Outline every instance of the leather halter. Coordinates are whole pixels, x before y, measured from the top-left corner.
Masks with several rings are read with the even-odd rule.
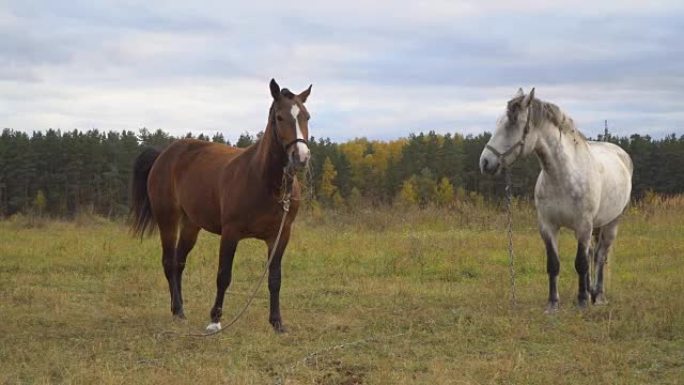
[[[513,145],[507,150],[505,152],[501,153],[489,144],[486,144],[485,148],[489,149],[499,160],[500,165],[504,165],[504,161],[506,157],[512,153],[520,145],[520,151],[518,157],[523,153],[525,141],[528,134],[530,130],[530,122],[532,102],[531,100],[528,107],[526,123],[524,129],[523,134],[521,139]]]
[[[286,151],[292,146],[299,142],[300,142],[308,146],[308,142],[306,139],[300,138],[298,138],[290,142],[284,146],[285,151]]]
[[[278,126],[275,114],[274,115],[275,107],[275,102],[271,108],[270,112],[272,124],[272,130],[274,137],[275,141],[281,145],[286,153],[290,147],[300,142],[308,146],[308,141],[303,138],[297,138],[285,144],[281,141],[277,133]]]

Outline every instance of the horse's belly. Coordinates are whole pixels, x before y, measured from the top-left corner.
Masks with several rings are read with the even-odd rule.
[[[601,198],[601,202],[598,210],[594,218],[593,225],[595,228],[604,226],[619,217],[623,212],[629,202],[631,189],[620,188],[617,186],[610,187],[612,186],[604,186],[604,188],[608,187],[608,191],[604,191]]]
[[[539,220],[543,223],[551,225],[554,227],[564,227],[574,229],[578,226],[578,208],[570,203],[573,202],[564,202],[560,200],[551,201],[541,200],[537,200],[536,204]]]
[[[189,220],[193,224],[212,233],[221,234],[221,228],[220,209],[212,190],[208,188],[202,189],[193,189],[188,187],[193,185],[186,180],[185,187],[178,192],[178,198],[180,206],[186,218],[185,220]]]
[[[631,195],[631,181],[626,176],[627,182],[614,178],[607,178],[604,183],[599,209],[594,219],[594,227],[601,227],[611,222],[620,216],[629,203]]]
[[[215,213],[214,210],[204,208],[200,205],[190,203],[183,206],[183,210],[188,220],[200,228],[215,234],[221,234],[221,225],[220,216],[217,209]]]

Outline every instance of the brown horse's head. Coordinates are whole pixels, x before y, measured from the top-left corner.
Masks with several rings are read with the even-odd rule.
[[[285,88],[281,90],[279,86],[273,78],[270,83],[270,88],[271,94],[274,100],[270,115],[271,123],[277,140],[284,149],[290,166],[300,169],[307,165],[310,157],[310,151],[308,147],[308,123],[310,116],[304,105],[311,91],[311,86],[297,95]]]

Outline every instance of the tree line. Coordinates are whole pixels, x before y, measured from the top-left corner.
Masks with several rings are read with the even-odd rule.
[[[314,204],[339,208],[352,208],[362,205],[410,205],[423,207],[429,205],[451,206],[460,202],[496,200],[503,196],[503,178],[480,175],[479,156],[491,134],[485,133],[477,135],[440,134],[430,131],[394,140],[382,141],[360,138],[341,143],[322,138],[309,138],[312,161],[306,185]],[[70,217],[84,210],[110,217],[125,215],[128,211],[129,182],[134,158],[147,146],[163,147],[178,139],[161,130],[121,131],[37,131],[30,134],[5,128],[0,136],[0,218],[22,212],[62,217]],[[631,155],[635,165],[632,196],[639,200],[648,190],[660,194],[678,194],[684,192],[684,135],[678,138],[674,134],[660,139],[635,134],[628,137],[616,137],[607,133],[596,139],[610,141],[619,145]],[[514,194],[524,199],[530,199],[540,166],[534,156],[516,163],[512,170]],[[244,132],[235,142],[236,147],[247,147],[259,139],[261,134],[254,136]],[[200,134],[197,139],[233,145],[218,133],[210,137]]]

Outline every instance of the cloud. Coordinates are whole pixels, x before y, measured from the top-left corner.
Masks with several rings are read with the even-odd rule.
[[[475,133],[491,130],[506,101],[519,86],[537,86],[538,95],[563,107],[589,136],[602,132],[604,118],[618,134],[684,132],[684,49],[679,42],[684,38],[684,6],[678,2],[605,1],[593,2],[560,1],[547,4],[534,1],[394,1],[314,3],[304,1],[229,3],[213,1],[198,3],[170,3],[155,0],[137,4],[117,1],[6,2],[0,16],[0,125],[29,131],[51,127],[117,129],[162,128],[175,134],[222,131],[229,137],[264,129],[269,101],[267,81],[274,76],[283,86],[298,90],[314,83],[309,109],[312,115],[312,134],[341,140],[359,136],[388,139],[423,130]]]

